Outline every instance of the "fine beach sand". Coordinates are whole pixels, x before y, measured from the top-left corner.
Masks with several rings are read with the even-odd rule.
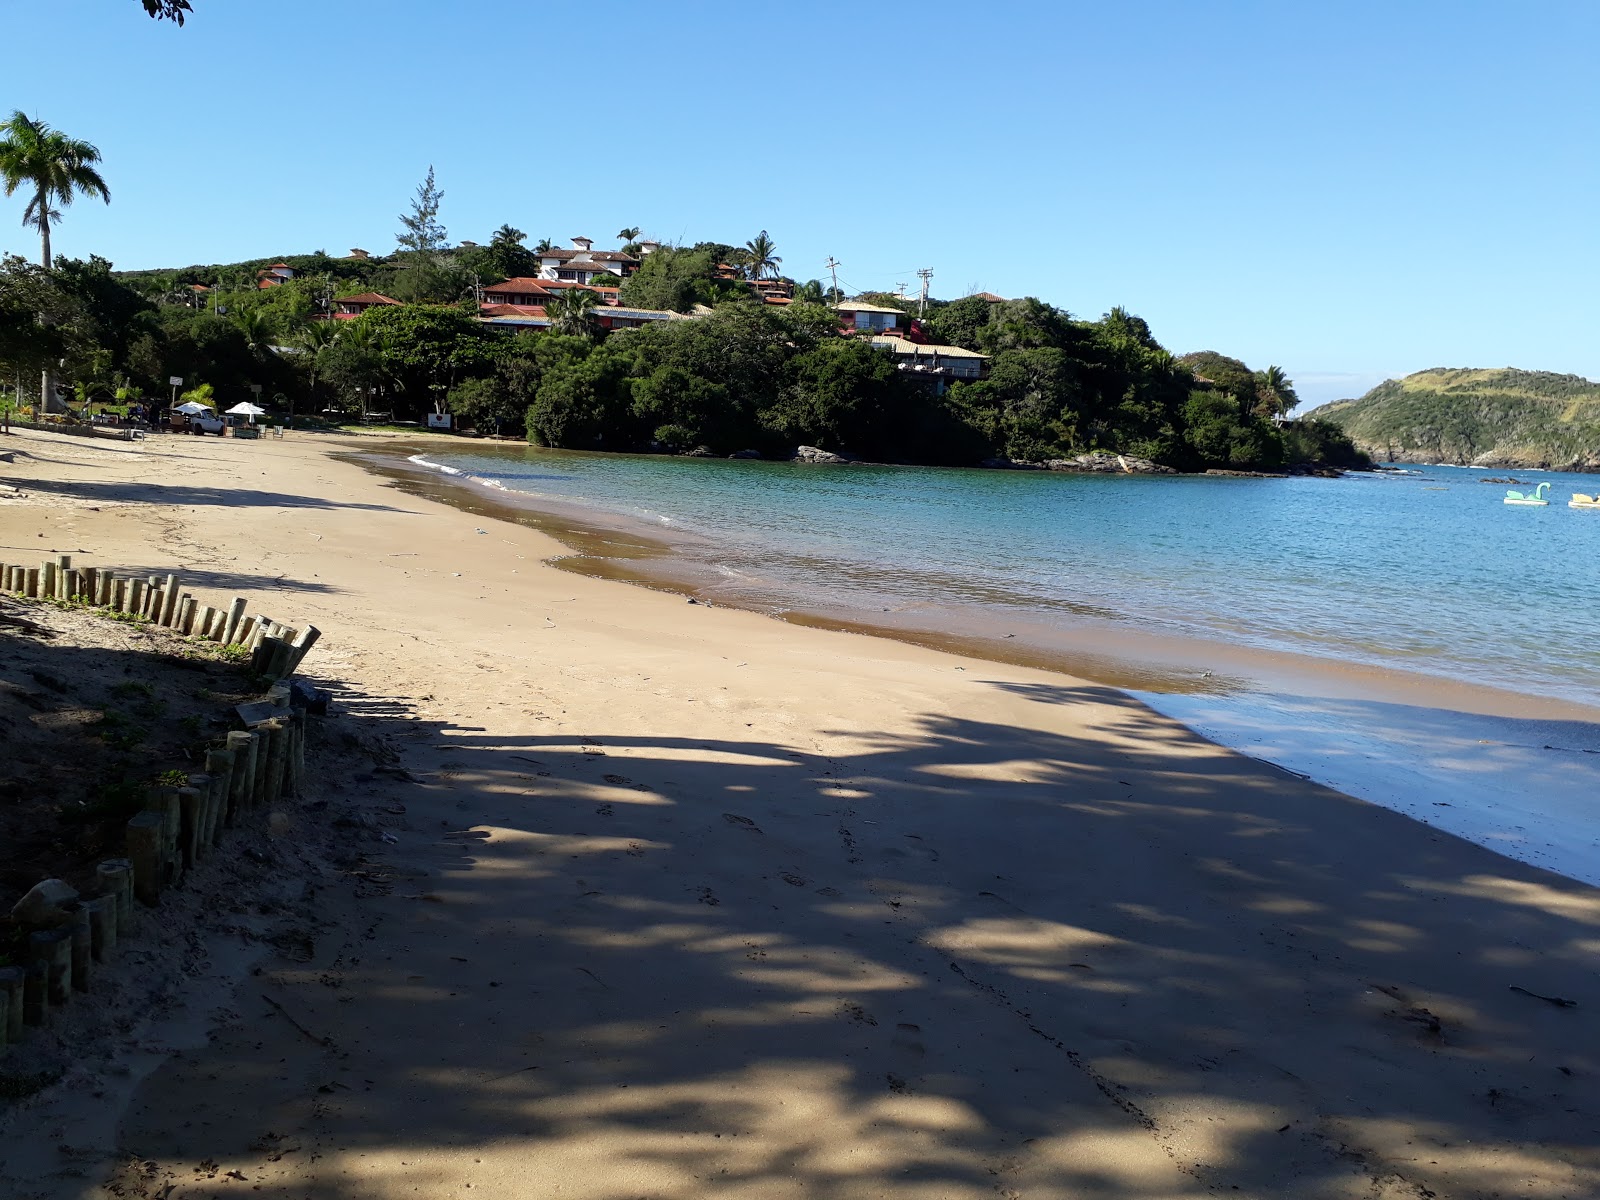
[[[324,777],[326,794],[363,807],[396,840],[360,843],[395,886],[363,889],[332,871],[310,881],[324,924],[310,951],[263,957],[216,1010],[210,1041],[163,1061],[127,1097],[112,1158],[15,1183],[5,1195],[305,1197],[856,1198],[1288,1196],[1345,1198],[1584,1197],[1600,1194],[1600,893],[1211,745],[1117,691],[1066,676],[782,622],[543,566],[561,547],[536,531],[406,494],[332,455],[349,440],[299,435],[259,443],[167,437],[131,446],[24,433],[0,439],[0,476],[26,495],[0,499],[0,560],[69,552],[88,565],[180,573],[212,596],[325,632],[306,668],[344,711],[399,747],[409,781]],[[85,1121],[114,1100],[85,1089],[49,1111]],[[92,1185],[116,1167],[115,1191]]]

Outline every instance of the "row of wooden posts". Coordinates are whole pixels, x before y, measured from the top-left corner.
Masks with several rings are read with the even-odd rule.
[[[64,913],[65,923],[29,933],[29,959],[24,966],[0,967],[0,1052],[23,1037],[26,1026],[44,1025],[52,1008],[66,1005],[74,992],[87,991],[95,969],[110,958],[117,944],[137,932],[136,906],[157,907],[164,891],[180,884],[186,872],[223,844],[225,830],[241,823],[252,812],[281,799],[299,796],[305,770],[306,709],[291,705],[291,684],[282,680],[272,685],[258,719],[247,730],[228,733],[225,747],[208,750],[204,772],[189,775],[185,786],[159,785],[148,790],[144,809],[126,823],[126,858],[109,859],[97,864],[94,896],[74,902]]]
[[[177,575],[130,577],[94,568],[73,568],[71,555],[61,555],[32,567],[0,563],[0,589],[20,597],[67,602],[77,602],[144,619],[187,636],[227,645],[243,645],[251,651],[251,669],[272,679],[281,679],[293,673],[320,635],[315,626],[296,629],[262,616],[246,615],[247,599],[235,596],[226,609],[203,605],[182,586]]]

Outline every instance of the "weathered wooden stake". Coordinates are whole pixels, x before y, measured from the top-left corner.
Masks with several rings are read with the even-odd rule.
[[[72,987],[78,991],[88,991],[92,956],[92,927],[90,912],[80,904],[73,916],[73,921],[69,928],[71,933],[70,946],[72,969]]]
[[[146,615],[154,623],[164,604],[164,595],[160,586],[152,586],[149,591],[147,599],[147,608]]]
[[[192,595],[186,593],[181,600],[174,627],[180,632],[186,636],[190,633],[197,610],[196,601]]]
[[[190,786],[176,789],[180,808],[180,822],[179,843],[182,863],[185,870],[193,868],[200,855],[199,843],[204,823],[204,802],[209,789],[209,778],[205,778],[203,787],[194,784],[195,776],[190,776]]]
[[[111,606],[112,600],[114,577],[110,571],[101,570],[98,577],[98,586],[97,605],[103,608]]]
[[[288,731],[287,722],[275,718],[260,727],[267,736],[268,762],[268,775],[266,793],[266,800],[269,805],[277,803],[284,793]]]
[[[272,798],[268,791],[268,764],[270,741],[267,733],[263,727],[259,726],[250,731],[255,749],[255,776],[252,794],[252,808],[258,808],[269,804]]]
[[[39,569],[41,578],[40,593],[40,598],[47,599],[53,599],[56,591],[56,579],[57,563],[47,560],[42,562]]]
[[[242,646],[248,647],[252,639],[256,625],[256,618],[252,614],[244,618],[234,638],[235,643]]]
[[[132,866],[133,885],[136,898],[146,906],[156,907],[165,882],[166,868],[164,840],[166,817],[162,812],[146,811],[133,816],[127,824],[127,847]]]
[[[133,926],[133,871],[131,861],[125,858],[105,860],[98,864],[96,871],[97,882],[104,893],[115,900],[116,930],[119,937],[131,936]]]
[[[208,808],[208,838],[212,845],[220,844],[223,825],[228,814],[236,766],[236,755],[234,749],[208,749],[205,766],[211,781]]]
[[[128,604],[126,611],[135,616],[142,614],[146,601],[146,593],[148,586],[145,580],[137,578],[131,581]]]
[[[212,628],[214,623],[221,614],[218,610],[210,606],[206,606],[201,609],[196,625],[194,636],[201,639],[209,639],[212,635]]]
[[[118,898],[112,895],[103,895],[83,902],[83,908],[89,913],[91,936],[91,953],[96,962],[106,962],[117,941],[117,920]]]
[[[64,1006],[71,998],[73,967],[73,931],[69,926],[48,930],[36,931],[30,934],[30,949],[35,962],[43,963],[47,969],[48,1002],[53,1006]]]
[[[249,732],[235,731],[229,733],[226,740],[228,751],[233,754],[234,770],[230,781],[226,823],[231,826],[251,807],[254,785],[256,763],[255,740]]]
[[[17,1044],[23,1036],[24,988],[25,972],[21,967],[0,967],[0,990],[8,999],[5,1024],[5,1037],[8,1044]]]
[[[247,604],[246,597],[234,597],[229,606],[223,635],[219,640],[228,645],[234,641]]]
[[[180,587],[176,574],[168,574],[165,579],[163,589],[164,602],[159,618],[159,623],[164,626],[169,627],[173,624],[179,595]]]
[[[32,1026],[43,1026],[48,1018],[49,1006],[49,970],[47,964],[37,961],[30,961],[24,968],[24,1000],[23,1011],[25,1024]]]
[[[81,582],[84,599],[90,606],[95,603],[98,593],[99,568],[90,567],[83,569]]]

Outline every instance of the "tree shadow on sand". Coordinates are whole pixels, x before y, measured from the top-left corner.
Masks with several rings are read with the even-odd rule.
[[[394,746],[396,759],[325,779],[326,795],[351,824],[339,907],[309,961],[278,960],[240,991],[238,1019],[205,1050],[167,1064],[143,1088],[122,1134],[127,1154],[162,1163],[190,1196],[226,1193],[234,1169],[263,1197],[369,1200],[406,1189],[437,1196],[473,1181],[493,1195],[824,1197],[1071,1196],[1122,1200],[1232,1192],[1310,1197],[1575,1196],[1600,1192],[1594,956],[1600,942],[1596,892],[1223,751],[1192,751],[1189,737],[1110,689],[1062,687],[1041,701],[1095,700],[1112,714],[1095,736],[1082,738],[929,713],[910,737],[851,730],[857,751],[836,759],[777,741],[549,735],[501,738],[422,716],[403,703],[341,692],[325,736]]]
[[[330,509],[383,512],[411,512],[394,506],[325,499],[312,495],[279,492],[243,487],[220,487],[167,483],[156,480],[140,481],[73,481],[34,479],[23,485],[26,491],[59,495],[81,500],[111,503],[140,503],[177,506],[211,506],[248,511],[258,509],[279,510]]]

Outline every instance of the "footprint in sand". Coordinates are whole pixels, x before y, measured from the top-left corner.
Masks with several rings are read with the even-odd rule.
[[[925,1048],[921,1039],[921,1031],[918,1025],[911,1023],[898,1023],[892,1044],[896,1050],[920,1058],[925,1054]]]
[[[618,774],[608,774],[603,775],[604,781],[615,785],[631,785],[632,781],[626,777]]]
[[[700,902],[708,905],[715,906],[719,905],[720,901],[713,890],[708,887],[702,887],[698,889],[698,898]]]
[[[731,824],[742,826],[750,829],[755,832],[760,833],[761,831],[754,821],[749,818],[737,814],[724,812],[723,816],[724,820]]]
[[[859,1025],[876,1026],[878,1023],[874,1017],[857,1002],[841,1000],[838,1004],[835,1011],[836,1015]]]
[[[609,817],[613,815],[614,811],[613,805],[608,802],[598,806],[595,811],[597,815],[604,817]]]
[[[803,887],[807,885],[808,881],[802,877],[793,873],[785,872],[779,876],[785,882],[796,887]]]

